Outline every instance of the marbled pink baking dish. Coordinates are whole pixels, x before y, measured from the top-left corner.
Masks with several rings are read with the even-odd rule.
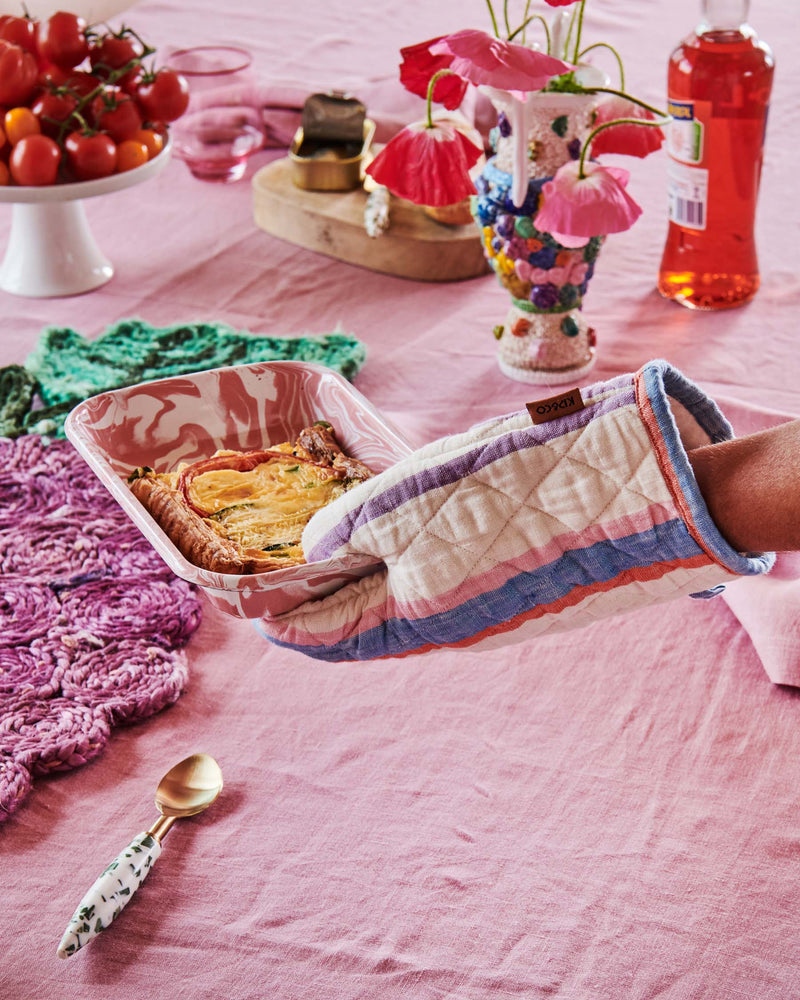
[[[343,449],[379,473],[412,451],[402,434],[342,376],[320,365],[288,361],[276,361],[228,367],[145,383],[96,395],[71,410],[65,425],[67,437],[171,569],[183,579],[202,588],[215,606],[230,614],[249,619],[290,610],[309,598],[329,593],[343,583],[368,573],[373,566],[330,560],[253,575],[218,574],[192,565],[179,551],[128,488],[126,480],[131,470],[144,464],[162,471],[211,455],[218,449],[250,450],[291,439],[305,426],[320,418],[332,422]]]

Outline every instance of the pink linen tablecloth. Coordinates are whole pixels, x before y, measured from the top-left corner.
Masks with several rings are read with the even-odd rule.
[[[797,785],[800,781],[800,694],[776,682],[800,682],[799,590],[792,558],[771,579],[735,584],[726,600],[678,602],[489,654],[451,652],[357,665],[326,665],[266,644],[251,625],[204,606],[204,622],[188,647],[190,685],[176,705],[150,721],[117,732],[103,757],[75,772],[40,780],[28,802],[0,828],[0,875],[4,930],[0,997],[324,1000],[559,998],[566,1000],[789,1000],[800,995]],[[505,380],[496,367],[491,329],[506,311],[505,295],[491,276],[449,285],[415,283],[354,268],[268,236],[253,225],[249,177],[277,152],[254,156],[245,181],[221,187],[199,182],[176,160],[148,184],[85,203],[92,231],[117,268],[112,282],[96,292],[69,299],[21,299],[0,292],[1,363],[22,363],[46,325],[71,326],[92,337],[122,317],[137,316],[157,326],[198,319],[279,335],[326,332],[338,324],[367,344],[368,358],[356,386],[419,444],[520,406],[539,392]],[[610,377],[662,356],[723,401],[738,433],[800,411],[797,319],[800,297],[796,179],[800,33],[793,4],[754,2],[753,21],[775,50],[777,63],[758,225],[763,288],[752,305],[722,314],[694,314],[661,299],[653,287],[666,227],[664,156],[633,164],[630,190],[645,212],[632,231],[608,239],[584,307],[599,332],[599,363],[591,378]],[[487,27],[483,0],[367,4],[364,0],[314,0],[301,4],[143,0],[124,17],[159,48],[222,41],[249,45],[265,85],[391,89],[398,47],[464,26]],[[66,963],[55,958],[56,945],[79,898],[108,860],[154,819],[153,788],[171,763],[200,748],[217,756],[227,787],[209,813],[177,824],[152,875],[113,927]],[[650,102],[663,103],[667,53],[698,16],[695,0],[590,0],[587,28],[624,52],[629,86]],[[0,210],[0,232],[7,234],[10,210]]]

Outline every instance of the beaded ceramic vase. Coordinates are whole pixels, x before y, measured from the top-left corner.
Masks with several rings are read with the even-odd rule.
[[[580,311],[604,236],[596,236],[580,249],[568,249],[534,226],[542,186],[566,162],[579,157],[581,145],[591,129],[596,97],[588,94],[534,93],[522,104],[509,94],[495,91],[490,96],[499,113],[497,129],[493,133],[494,152],[476,183],[478,194],[473,203],[473,215],[483,234],[485,256],[512,300],[504,322],[493,329],[498,342],[498,364],[505,375],[520,381],[545,384],[566,383],[584,375],[595,362],[595,333]],[[514,185],[515,163],[522,176]],[[521,131],[522,145],[514,130]]]

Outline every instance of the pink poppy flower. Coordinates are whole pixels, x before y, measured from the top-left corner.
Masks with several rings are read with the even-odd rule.
[[[392,194],[418,204],[439,207],[456,203],[475,193],[475,188],[468,172],[484,152],[450,123],[434,122],[431,127],[421,121],[405,127],[391,139],[365,170],[376,182],[388,188]]]
[[[659,149],[664,141],[664,135],[661,128],[653,125],[646,126],[626,123],[604,129],[593,139],[591,149],[592,156],[613,153],[630,155],[642,158]],[[655,116],[648,110],[622,97],[615,95],[607,95],[601,100],[596,109],[595,126],[621,118],[634,118],[646,121],[656,121]]]
[[[548,5],[552,7],[561,7],[571,5],[579,0],[545,0]]]
[[[431,45],[436,43],[444,36],[437,36],[436,38],[401,49],[400,81],[407,90],[426,99],[431,78],[436,72],[450,67],[451,58],[448,54],[434,55],[430,50]],[[434,86],[432,101],[442,104],[449,110],[455,110],[463,101],[468,83],[457,75],[448,75],[440,78]]]
[[[552,180],[545,183],[542,189],[543,200],[534,221],[536,228],[549,233],[564,246],[575,248],[585,245],[591,237],[629,229],[643,211],[624,189],[630,176],[627,170],[587,161],[584,165],[584,178],[579,177],[579,161],[571,161],[558,169]]]
[[[430,51],[435,55],[451,56],[449,68],[461,77],[476,86],[485,85],[510,92],[522,98],[528,92],[540,90],[553,77],[568,72],[572,66],[537,50],[530,49],[525,46],[499,39],[479,30],[466,29],[443,37],[431,46]]]

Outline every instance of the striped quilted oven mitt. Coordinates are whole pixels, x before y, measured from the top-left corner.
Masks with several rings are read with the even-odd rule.
[[[580,626],[608,616],[682,595],[711,597],[737,576],[768,572],[774,561],[773,554],[742,554],[732,550],[712,522],[689,465],[686,449],[730,438],[732,430],[714,402],[668,363],[654,360],[639,371],[582,389],[583,408],[566,412],[581,396],[575,391],[562,396],[427,445],[382,474],[354,488],[311,520],[302,539],[309,562],[354,553],[376,556],[383,564],[377,572],[276,618],[262,618],[257,626],[270,641],[327,661],[376,659],[425,652],[441,647],[489,648]]]

